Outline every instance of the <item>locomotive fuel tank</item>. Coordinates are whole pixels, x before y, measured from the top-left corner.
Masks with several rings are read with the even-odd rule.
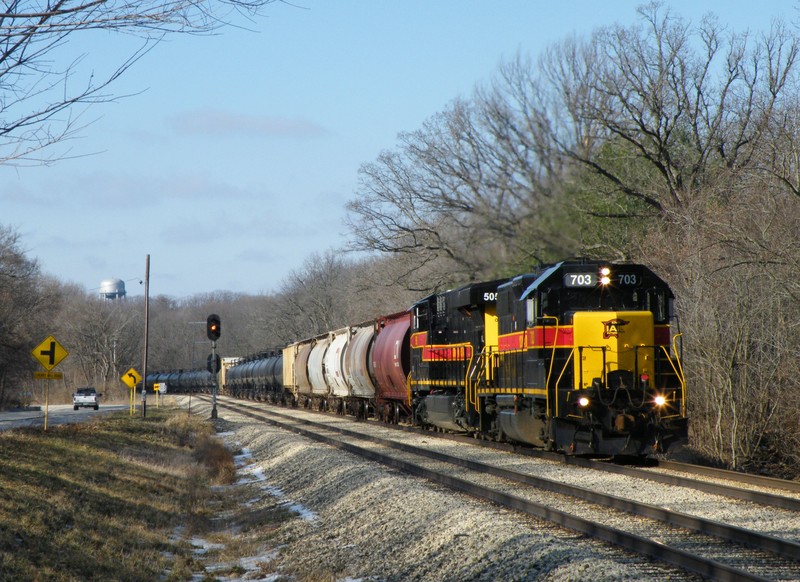
[[[466,422],[459,413],[461,408],[457,401],[457,396],[452,394],[430,394],[425,399],[424,418],[420,420],[424,423],[455,432],[463,432],[467,427]]]
[[[498,425],[504,436],[516,442],[531,444],[538,447],[547,447],[547,425],[539,412],[535,410],[533,399],[522,397],[518,395],[496,395],[496,400]]]

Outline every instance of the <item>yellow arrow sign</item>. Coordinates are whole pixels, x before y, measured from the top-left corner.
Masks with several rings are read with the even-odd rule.
[[[67,350],[62,347],[52,335],[49,336],[32,351],[33,355],[46,370],[50,371],[64,359],[69,354]]]
[[[136,384],[138,384],[142,379],[141,375],[133,368],[130,368],[126,373],[121,376],[121,380],[131,389],[135,389]]]

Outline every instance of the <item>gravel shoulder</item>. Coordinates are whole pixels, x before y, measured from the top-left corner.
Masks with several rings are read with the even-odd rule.
[[[223,409],[216,420],[218,431],[239,462],[239,481],[225,489],[226,497],[238,500],[237,519],[225,518],[229,528],[224,551],[209,552],[203,540],[194,540],[199,560],[220,580],[366,580],[383,581],[416,580],[449,581],[516,580],[582,581],[587,580],[692,580],[691,576],[561,528],[450,491],[285,431],[261,424]],[[258,524],[259,516],[273,515],[276,510],[284,511],[278,523]],[[204,415],[209,411],[193,403],[192,409]]]

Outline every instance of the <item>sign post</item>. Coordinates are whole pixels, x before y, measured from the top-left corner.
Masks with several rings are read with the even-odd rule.
[[[46,372],[34,372],[34,379],[54,380],[63,378],[63,374],[59,372],[52,372],[53,368],[70,354],[52,335],[46,338],[37,346],[33,349],[32,354],[46,370]],[[45,391],[45,402],[44,431],[47,431],[47,426],[49,410],[49,390],[50,384],[48,381]]]

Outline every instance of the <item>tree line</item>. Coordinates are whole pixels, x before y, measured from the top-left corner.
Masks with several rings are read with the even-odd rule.
[[[763,35],[727,31],[712,15],[693,25],[656,2],[639,8],[637,25],[603,27],[587,38],[570,38],[551,47],[535,62],[521,55],[501,65],[495,78],[468,98],[456,100],[419,129],[401,135],[398,146],[363,166],[358,193],[349,205],[353,248],[406,257],[405,280],[413,286],[415,276],[438,284],[495,277],[528,270],[531,265],[576,256],[645,262],[668,281],[675,291],[689,386],[692,447],[711,461],[739,469],[777,468],[797,474],[800,463],[800,219],[800,103],[798,99],[798,39],[795,28],[777,20]]]
[[[640,7],[636,25],[602,27],[587,38],[572,37],[552,46],[536,60],[521,54],[501,64],[492,80],[453,102],[360,169],[358,186],[348,206],[349,255],[328,251],[310,257],[270,295],[250,296],[225,291],[182,299],[159,297],[151,300],[150,369],[201,367],[209,350],[201,324],[209,312],[219,313],[223,320],[222,355],[247,355],[403,308],[430,291],[525,272],[540,264],[577,256],[641,262],[656,270],[674,289],[689,389],[691,447],[697,454],[725,467],[800,475],[800,147],[800,104],[798,100],[798,37],[794,26],[776,20],[770,30],[758,35],[727,30],[712,16],[691,24],[658,2]],[[111,382],[142,357],[142,310],[136,299],[109,303],[42,275],[34,260],[24,255],[17,234],[6,226],[0,233],[0,402],[12,401],[35,364],[29,354],[31,341],[48,333],[42,322],[55,322],[71,350],[69,382]]]

